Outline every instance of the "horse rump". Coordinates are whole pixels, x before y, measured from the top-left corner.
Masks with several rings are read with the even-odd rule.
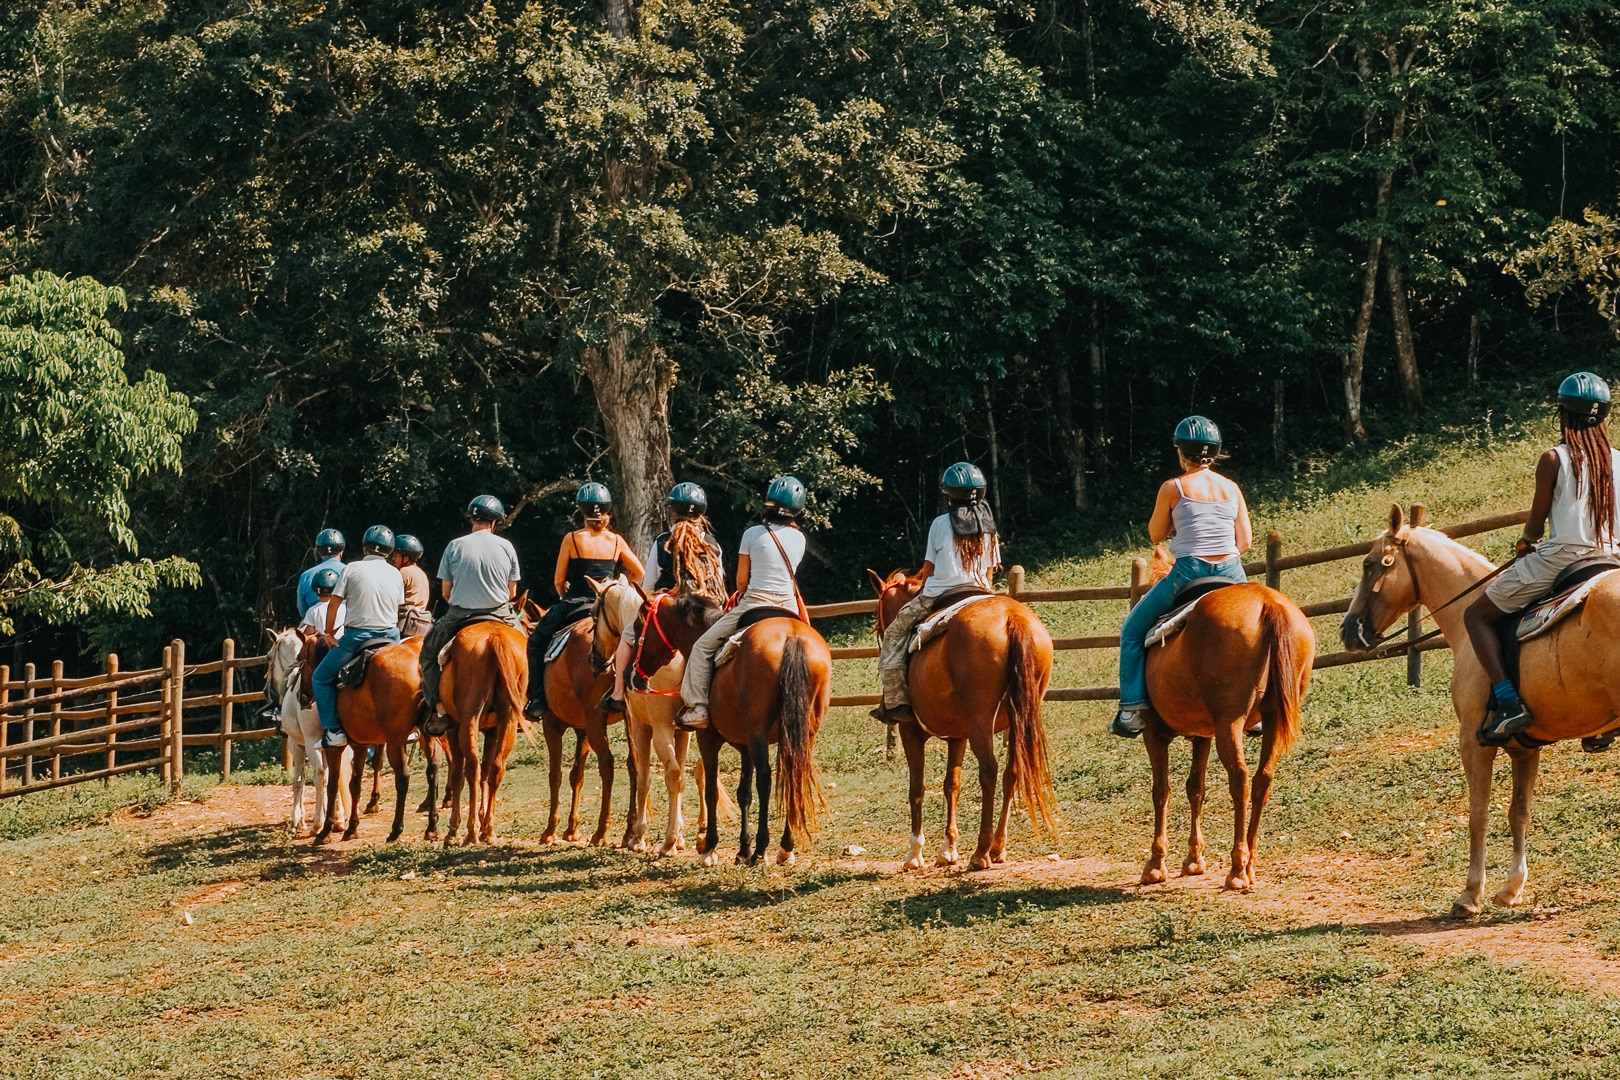
[[[819,810],[826,804],[813,758],[813,739],[820,719],[816,714],[819,692],[811,673],[803,639],[795,633],[784,642],[779,671],[780,725],[778,751],[778,782],[776,788],[778,807],[796,838],[813,839],[818,827]]]
[[[1042,826],[1055,831],[1056,819],[1046,737],[1041,714],[1041,707],[1051,672],[1041,664],[1029,620],[1016,611],[1010,613],[1005,625],[1008,643],[1007,674],[1008,747],[1012,766],[1017,776],[1021,796],[1029,810],[1032,824],[1038,834]]]

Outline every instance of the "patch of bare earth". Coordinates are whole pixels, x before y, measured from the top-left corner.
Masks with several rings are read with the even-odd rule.
[[[930,1080],[1004,1080],[1011,1077],[1047,1071],[1059,1067],[1059,1062],[1022,1062],[1003,1059],[991,1059],[962,1063],[947,1073],[938,1074]]]

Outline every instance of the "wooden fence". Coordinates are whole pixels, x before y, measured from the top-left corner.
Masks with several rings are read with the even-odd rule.
[[[171,790],[179,790],[187,748],[217,747],[222,778],[231,775],[233,742],[278,736],[278,727],[239,728],[237,706],[263,701],[262,688],[244,689],[244,682],[259,684],[266,657],[236,658],[234,641],[225,640],[219,661],[188,666],[183,641],[176,640],[164,650],[160,667],[122,672],[116,654],[108,656],[105,673],[83,678],[64,678],[62,661],[53,662],[49,676],[40,675],[33,664],[26,665],[17,680],[8,666],[0,666],[0,798],[141,770],[158,769]]]

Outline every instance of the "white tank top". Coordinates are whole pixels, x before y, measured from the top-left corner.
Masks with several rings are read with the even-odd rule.
[[[1235,495],[1224,500],[1208,502],[1189,499],[1178,477],[1174,482],[1181,497],[1172,510],[1173,536],[1169,544],[1170,551],[1176,558],[1189,557],[1202,558],[1227,557],[1237,553],[1235,524],[1239,510],[1239,499]]]
[[[1583,552],[1598,550],[1609,552],[1620,550],[1620,545],[1613,536],[1600,545],[1588,500],[1588,491],[1584,476],[1577,477],[1567,446],[1560,444],[1554,448],[1560,463],[1549,513],[1547,542],[1572,551]],[[1610,449],[1617,485],[1616,503],[1620,506],[1620,450]]]

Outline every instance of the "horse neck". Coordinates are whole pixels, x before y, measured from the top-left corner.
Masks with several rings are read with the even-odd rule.
[[[1429,528],[1413,528],[1409,532],[1406,544],[1409,566],[1423,603],[1447,642],[1455,649],[1468,640],[1463,618],[1468,599],[1452,601],[1489,574],[1494,568],[1485,557],[1439,532]]]
[[[690,655],[692,648],[713,623],[706,624],[695,618],[675,616],[675,608],[672,604],[667,611],[669,617],[667,622],[660,621],[670,642],[682,655]],[[699,609],[693,607],[694,616]]]

